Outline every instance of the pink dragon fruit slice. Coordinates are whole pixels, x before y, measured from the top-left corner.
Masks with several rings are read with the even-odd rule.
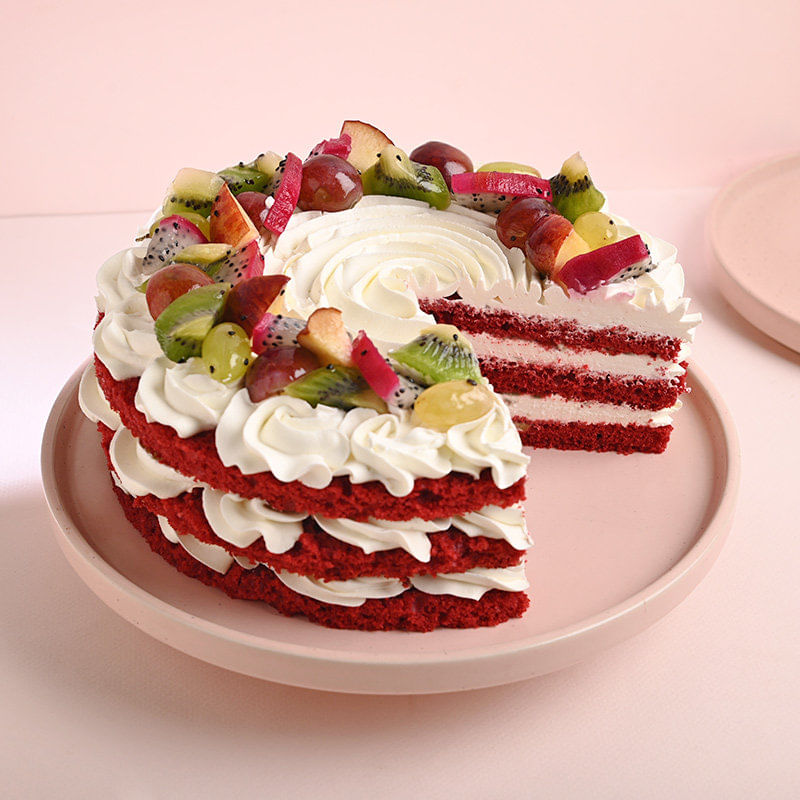
[[[364,330],[361,330],[355,338],[353,344],[351,357],[369,385],[383,400],[389,402],[400,387],[400,382],[398,376],[377,349]]]
[[[560,284],[579,293],[586,293],[602,285],[636,277],[649,271],[654,267],[649,250],[641,238],[637,235],[601,247],[569,259],[553,278]]]
[[[208,239],[198,227],[179,215],[172,215],[161,220],[153,231],[152,237],[142,262],[142,271],[148,275],[153,273],[170,262],[178,252],[191,245],[208,243]]]
[[[270,312],[266,312],[253,329],[252,338],[252,346],[255,353],[260,354],[269,349],[282,347],[299,346],[297,336],[306,326],[306,320],[271,314]]]
[[[243,247],[232,252],[223,259],[210,266],[207,271],[216,282],[235,284],[243,280],[262,275],[265,266],[263,257],[259,249],[258,241],[252,241]]]
[[[346,159],[351,152],[352,140],[348,133],[342,133],[338,138],[324,140],[313,148],[308,157],[324,154],[334,155]]]
[[[537,197],[552,202],[552,193],[549,181],[530,174],[491,172],[466,172],[451,176],[455,203],[489,213],[499,213],[516,197]]]
[[[286,158],[286,162],[281,182],[275,194],[274,202],[263,220],[263,224],[266,229],[278,235],[282,233],[297,205],[302,181],[302,163],[296,154],[289,153]]]

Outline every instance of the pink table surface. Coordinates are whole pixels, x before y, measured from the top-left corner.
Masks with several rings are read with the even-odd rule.
[[[724,302],[711,281],[703,224],[714,190],[699,188],[678,190],[612,192],[612,206],[679,246],[694,306],[705,314],[694,357],[725,397],[738,426],[743,454],[743,475],[737,519],[719,561],[686,602],[644,634],[576,667],[522,683],[467,693],[418,697],[344,696],[291,688],[247,678],[190,658],[144,635],[101,603],[73,573],[56,545],[39,481],[38,448],[46,416],[62,384],[88,354],[95,269],[107,255],[125,245],[143,214],[0,218],[5,263],[32,280],[15,280],[2,317],[2,465],[0,493],[4,578],[0,585],[1,793],[14,797],[117,798],[248,796],[297,797],[379,797],[554,798],[784,798],[797,795],[800,782],[796,743],[800,740],[798,530],[800,357],[754,329]],[[30,245],[45,237],[52,244],[44,251]]]

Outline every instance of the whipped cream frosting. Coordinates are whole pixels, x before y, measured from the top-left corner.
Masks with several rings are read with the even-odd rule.
[[[278,579],[291,590],[324,603],[348,607],[359,607],[368,599],[384,599],[400,595],[407,588],[400,579],[368,576],[341,581],[326,581],[296,574],[283,570],[272,570]],[[447,594],[478,601],[490,589],[515,592],[524,591],[529,585],[526,577],[524,563],[513,567],[503,568],[475,568],[462,573],[453,573],[424,576],[415,576],[410,579],[411,586],[425,593],[438,595]],[[221,547],[202,542],[190,534],[180,534],[173,528],[165,517],[159,515],[158,520],[163,535],[171,542],[182,546],[185,551],[199,562],[221,574],[225,574],[235,561],[248,570],[260,566],[257,562],[233,557]],[[272,569],[267,565],[260,565],[267,569]]]
[[[246,475],[269,470],[281,481],[288,482],[296,480],[312,488],[325,488],[335,476],[347,475],[354,484],[377,480],[395,497],[411,493],[416,477],[441,478],[453,471],[463,472],[477,477],[483,468],[490,468],[494,482],[501,489],[508,488],[525,475],[528,459],[522,452],[518,433],[504,404],[497,397],[491,410],[478,420],[454,425],[446,434],[413,424],[410,412],[379,414],[375,410],[358,408],[348,411],[322,405],[312,408],[300,399],[281,395],[253,404],[244,389],[235,394],[223,413],[216,428],[216,449],[225,467],[236,466]]]
[[[94,363],[90,362],[84,370],[80,379],[78,396],[79,406],[86,417],[93,422],[101,422],[109,428],[116,431],[122,424],[119,416],[111,407],[100,387],[97,380]]]

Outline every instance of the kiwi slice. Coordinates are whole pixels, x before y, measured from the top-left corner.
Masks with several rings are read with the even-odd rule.
[[[553,196],[553,204],[560,213],[573,223],[583,213],[599,210],[603,205],[605,200],[604,196],[594,185],[589,173],[586,163],[579,153],[575,153],[563,163],[560,173],[550,179],[550,184]]]
[[[164,216],[175,214],[182,215],[186,212],[194,213],[206,218],[210,215],[213,202],[224,182],[224,178],[215,173],[189,168],[183,168],[178,172],[169,189],[163,205]]]
[[[365,194],[376,194],[410,198],[423,201],[438,209],[446,209],[450,203],[450,192],[443,176],[436,167],[411,161],[401,149],[393,145],[387,145],[381,152],[377,161],[362,174],[362,186]]]
[[[225,283],[216,283],[193,289],[175,299],[158,317],[155,323],[155,333],[162,350],[169,359],[176,362],[182,362],[192,357],[201,355],[203,340],[214,325],[221,321],[227,296],[233,285]]]
[[[332,406],[347,410],[357,407],[366,407],[386,410],[386,404],[371,391],[358,369],[331,364],[309,372],[285,387],[284,393],[304,400],[313,406],[320,404]]]
[[[428,385],[455,380],[471,380],[483,382],[478,361],[470,343],[455,326],[440,324],[423,330],[418,337],[405,345],[389,353],[390,357],[409,372],[411,378],[424,385]]]
[[[247,191],[264,192],[266,188],[272,181],[272,176],[268,175],[252,166],[246,165],[241,161],[239,164],[220,171],[218,174],[224,178],[234,196]]]
[[[233,249],[229,244],[222,243],[193,244],[179,251],[172,259],[172,263],[187,263],[196,265],[212,276],[217,272],[221,263],[232,253]]]

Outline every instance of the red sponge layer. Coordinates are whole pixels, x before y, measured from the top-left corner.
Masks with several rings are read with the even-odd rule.
[[[181,572],[210,586],[220,588],[233,598],[264,601],[284,615],[291,616],[300,614],[317,623],[328,627],[376,631],[400,630],[424,632],[440,627],[465,628],[493,626],[522,615],[529,605],[527,593],[491,590],[477,601],[445,595],[429,595],[412,588],[395,597],[382,600],[372,599],[357,607],[332,606],[298,594],[280,582],[268,568],[262,566],[248,571],[235,563],[224,576],[206,567],[191,557],[178,545],[172,544],[162,534],[156,517],[145,509],[133,505],[127,495],[114,487],[116,495],[129,521],[141,533],[152,549]]]
[[[481,359],[481,370],[492,384],[496,391],[509,394],[528,394],[538,396],[556,394],[567,399],[584,400],[616,404],[626,404],[635,408],[657,410],[673,406],[681,393],[685,391],[685,375],[669,380],[651,380],[633,376],[619,377],[570,369],[556,369],[531,363],[518,363],[497,358]]]
[[[524,499],[524,477],[507,489],[497,488],[487,468],[477,479],[463,473],[452,473],[440,479],[417,478],[411,493],[403,497],[393,497],[378,480],[355,485],[345,477],[336,477],[325,489],[313,489],[297,481],[284,483],[267,472],[245,475],[238,468],[223,466],[216,449],[213,430],[182,440],[171,427],[149,422],[134,404],[138,378],[116,382],[99,359],[94,358],[98,381],[110,404],[119,414],[123,423],[153,456],[184,474],[224,491],[250,498],[259,498],[279,511],[312,513],[328,517],[344,517],[361,520],[371,517],[393,520],[404,520],[417,517],[428,520],[475,511],[487,505],[506,507]]]
[[[661,335],[637,333],[622,325],[598,329],[582,326],[574,320],[564,319],[549,319],[496,309],[481,309],[453,299],[420,299],[420,309],[434,316],[437,322],[451,324],[466,332],[493,334],[501,338],[515,338],[534,341],[547,346],[566,346],[572,349],[596,350],[611,354],[629,353],[646,355],[667,360],[675,360],[680,350],[682,340]]]
[[[567,423],[534,421],[515,415],[514,420],[520,433],[523,444],[535,448],[551,448],[563,450],[580,450],[626,454],[637,452],[659,454],[666,449],[672,430],[672,426],[649,427],[640,425],[598,424],[579,422]]]

